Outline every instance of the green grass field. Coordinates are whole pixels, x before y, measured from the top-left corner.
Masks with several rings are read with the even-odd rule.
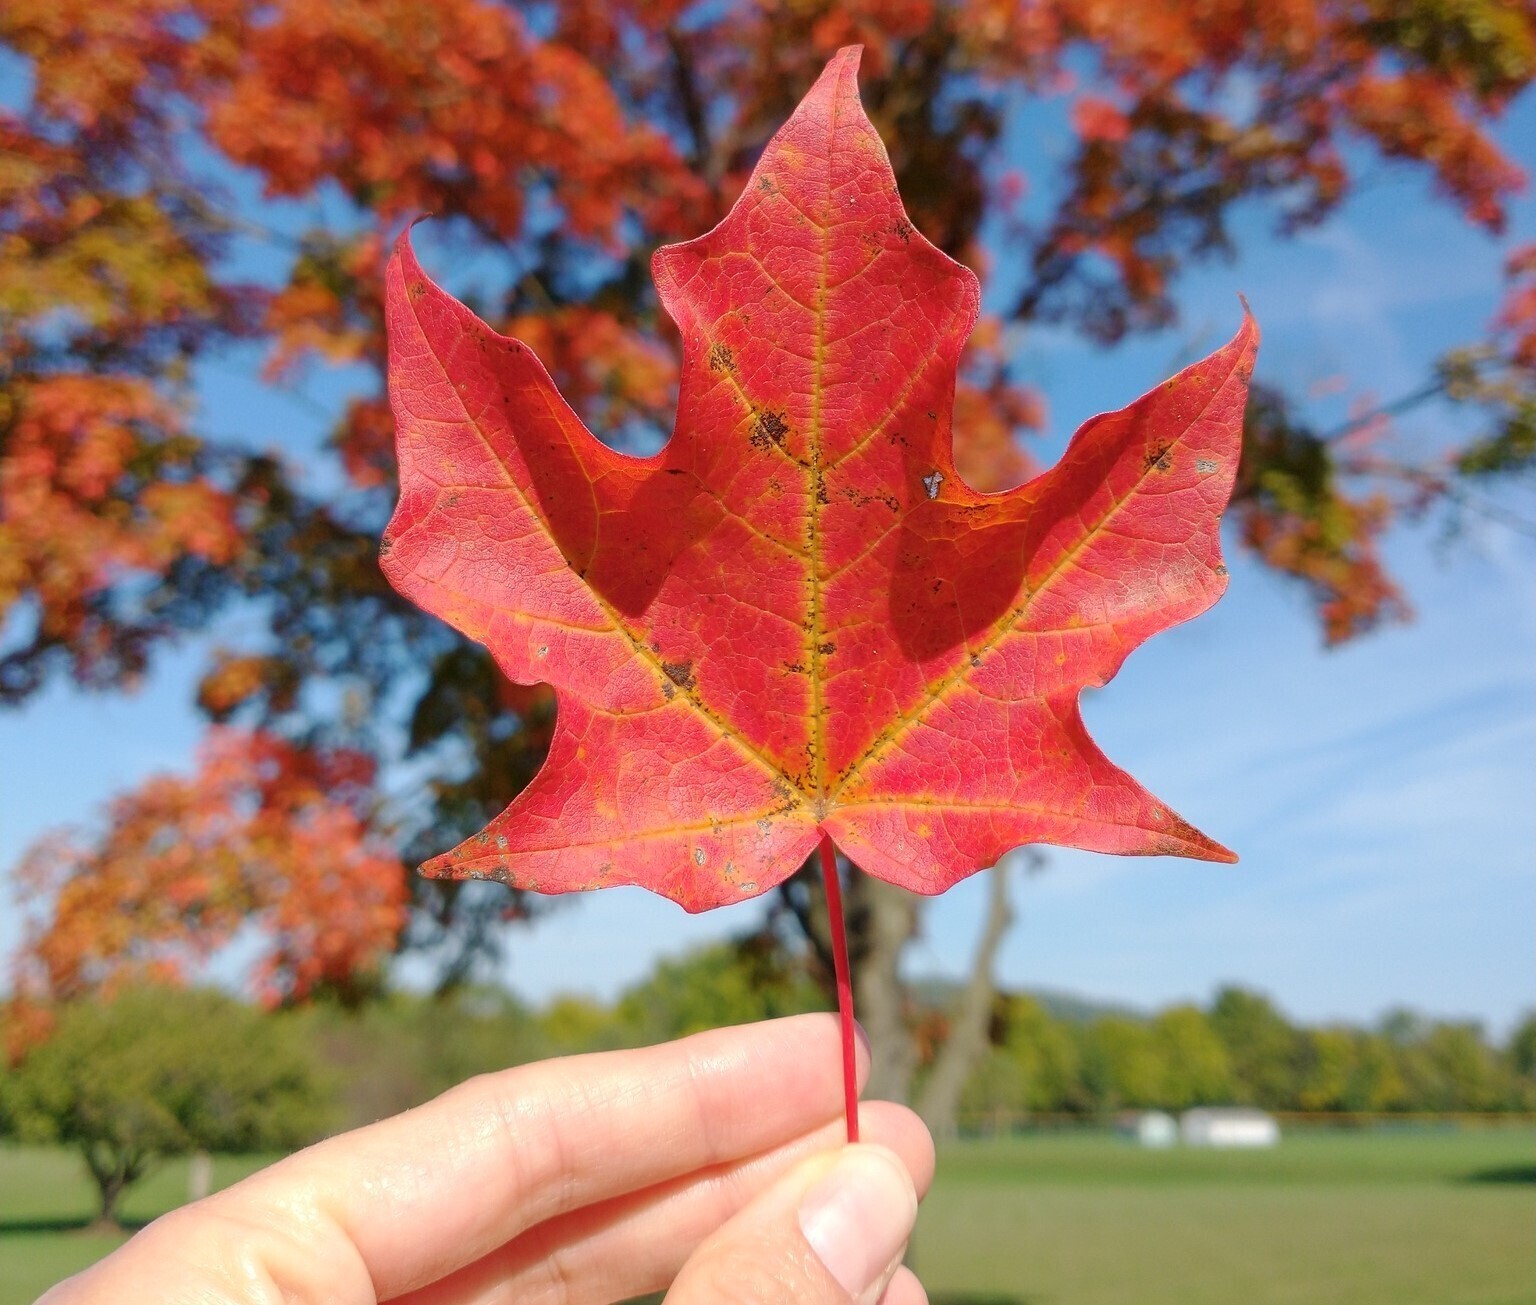
[[[1057,1135],[954,1144],[942,1153],[938,1180],[921,1218],[912,1260],[938,1305],[1413,1305],[1536,1305],[1536,1129],[1294,1133],[1271,1153],[1148,1152],[1104,1135]],[[0,1149],[0,1305],[24,1305],[51,1283],[109,1250],[116,1239],[89,1231],[90,1189],[70,1154],[30,1149]],[[168,1164],[126,1201],[125,1217],[143,1221],[174,1204],[185,1190],[185,1164]],[[216,1164],[216,1182],[230,1182],[258,1162],[236,1158]]]

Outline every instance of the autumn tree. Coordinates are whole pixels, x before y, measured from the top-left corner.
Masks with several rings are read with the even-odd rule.
[[[707,5],[471,0],[275,0],[11,0],[0,14],[0,42],[24,77],[0,114],[0,696],[20,703],[54,680],[109,692],[130,689],[162,648],[238,610],[244,641],[212,650],[197,702],[212,723],[232,727],[192,779],[157,782],[113,809],[98,839],[38,849],[28,874],[62,909],[36,931],[26,964],[52,984],[86,983],[165,954],[205,954],[245,903],[273,928],[272,991],[286,999],[368,970],[391,946],[432,946],[448,982],[468,976],[529,902],[477,888],[408,880],[408,866],[474,833],[535,773],[550,736],[549,696],[502,680],[487,654],[401,603],[382,581],[374,555],[395,485],[391,422],[383,399],[382,250],[404,223],[426,212],[445,264],[475,268],[454,284],[494,326],[530,344],[585,422],[621,449],[653,449],[670,427],[678,353],[645,271],[657,244],[695,234],[724,213],[769,134],[838,45],[865,43],[864,94],[915,222],[940,248],[987,273],[1004,242],[1014,274],[977,330],[956,401],[960,469],[976,487],[1001,488],[1030,474],[1027,436],[1043,422],[1039,397],[1013,379],[1009,324],[1064,322],[1105,343],[1175,321],[1180,272],[1232,249],[1235,206],[1260,201],[1285,233],[1325,220],[1376,158],[1417,169],[1466,221],[1497,236],[1522,175],[1490,130],[1536,72],[1536,26],[1528,6],[1503,0],[1287,0],[1279,5],[897,0]],[[1234,516],[1242,543],[1311,593],[1327,640],[1349,639],[1405,612],[1404,595],[1376,548],[1383,529],[1407,508],[1489,509],[1480,485],[1536,457],[1536,254],[1510,253],[1510,297],[1484,339],[1448,357],[1421,390],[1366,414],[1348,431],[1318,428],[1303,401],[1269,383],[1252,406]],[[348,364],[374,379],[338,416],[328,450],[347,486],[333,491],[276,456],[213,438],[193,380],[197,365],[255,345],[274,384],[316,365]],[[856,876],[850,908],[883,1092],[905,1095],[915,1062],[896,967],[921,903]],[[1026,210],[1002,149],[1016,88],[1065,104],[1074,138],[1044,217]],[[1374,434],[1407,404],[1451,400],[1482,414],[1478,434],[1417,461],[1391,457]],[[361,882],[369,905],[327,941],[326,906]],[[267,778],[230,784],[214,771],[238,738]],[[326,865],[306,872],[271,841],[292,826]],[[378,777],[406,754],[415,788],[385,803]],[[123,911],[145,901],[138,869],[169,891],[124,934]],[[805,885],[790,883],[783,910],[819,937]],[[89,872],[115,894],[86,908],[76,883]],[[178,862],[166,848],[183,828],[200,853]],[[254,182],[271,202],[252,208],[233,197]],[[342,756],[359,762],[338,785],[329,769]]]
[[[66,1000],[135,981],[186,982],[219,949],[254,927],[261,944],[249,974],[250,987],[267,1004],[289,1003],[322,991],[353,1000],[379,979],[405,923],[406,883],[397,854],[358,808],[371,799],[373,758],[347,749],[302,749],[271,735],[214,729],[193,778],[158,777],[113,803],[108,838],[84,845],[64,835],[35,845],[16,873],[23,900],[44,902],[47,908],[34,918],[16,975],[21,1001],[40,995]]]
[[[315,1139],[325,1125],[326,1091],[318,1065],[289,1024],[221,993],[142,985],[124,989],[110,999],[92,998],[59,1006],[50,1036],[7,1068],[0,1085],[0,1120],[8,1132],[27,1142],[61,1144],[79,1152],[99,1192],[99,1223],[115,1224],[120,1196],[162,1159],[195,1150],[236,1152],[293,1147]]]

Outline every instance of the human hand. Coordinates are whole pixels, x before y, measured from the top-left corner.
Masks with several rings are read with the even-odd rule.
[[[676,1305],[707,1302],[924,1305],[924,1289],[899,1262],[934,1164],[931,1140],[915,1114],[884,1102],[860,1106],[861,1146],[843,1147],[837,1025],[830,1016],[806,1016],[705,1033],[660,1047],[575,1057],[524,1066],[472,1079],[424,1106],[302,1151],[223,1191],[158,1219],[103,1261],[50,1291],[38,1305],[248,1305],[404,1301],[416,1305],[620,1300],[672,1285],[666,1300]],[[861,1085],[869,1064],[862,1045],[857,1065]]]

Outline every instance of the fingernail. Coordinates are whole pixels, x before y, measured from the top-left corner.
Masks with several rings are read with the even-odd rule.
[[[859,1298],[877,1283],[901,1251],[911,1233],[918,1203],[910,1180],[896,1158],[882,1149],[865,1146],[849,1148],[829,1171],[802,1197],[797,1218],[805,1239],[833,1277],[852,1297]]]

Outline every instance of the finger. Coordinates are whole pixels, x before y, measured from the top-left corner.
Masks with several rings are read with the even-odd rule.
[[[895,1154],[879,1146],[858,1144],[802,1162],[724,1225],[691,1256],[667,1296],[667,1305],[703,1305],[724,1300],[761,1305],[876,1305],[898,1268],[917,1213],[917,1195],[912,1176]]]
[[[841,1108],[838,1029],[834,1016],[812,1015],[705,1033],[664,1046],[538,1063],[474,1079],[417,1109],[309,1148],[192,1207],[172,1212],[85,1276],[143,1282],[136,1271],[160,1255],[194,1255],[206,1278],[249,1284],[232,1296],[210,1295],[205,1299],[250,1299],[254,1283],[296,1298],[367,1302],[394,1297],[448,1275],[539,1223],[571,1210],[777,1147],[836,1117]],[[860,1079],[867,1073],[867,1052],[861,1045],[857,1062]]]
[[[551,1220],[444,1280],[405,1297],[397,1305],[483,1305],[514,1299],[524,1305],[562,1305],[635,1297],[667,1286],[701,1242],[806,1156],[835,1150],[843,1144],[844,1123],[840,1120],[761,1155],[705,1171]],[[921,1195],[931,1182],[934,1161],[931,1137],[916,1115],[904,1107],[876,1101],[860,1107],[860,1133],[868,1141],[885,1146],[900,1157]]]
[[[703,1033],[665,1046],[548,1061],[472,1080],[414,1111],[311,1149],[267,1171],[250,1200],[307,1190],[312,1207],[336,1227],[358,1254],[379,1297],[388,1298],[445,1276],[553,1216],[782,1144],[835,1117],[840,1106],[838,1025],[832,1016],[814,1015]],[[859,1075],[867,1074],[867,1052],[860,1048]]]
[[[897,1269],[880,1300],[880,1305],[928,1305],[928,1297],[926,1291],[912,1271],[904,1265]]]

